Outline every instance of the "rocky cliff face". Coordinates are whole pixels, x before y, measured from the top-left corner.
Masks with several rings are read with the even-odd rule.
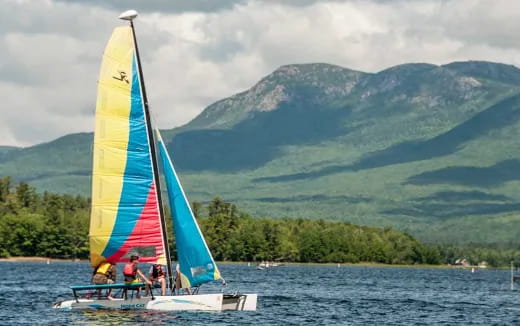
[[[249,90],[217,102],[209,106],[196,118],[188,124],[187,128],[229,128],[246,119],[251,117],[254,112],[272,111],[278,108],[282,102],[291,102],[294,98],[300,96],[299,91],[303,88],[311,88],[315,90],[314,103],[326,103],[339,100],[348,95],[360,79],[366,74],[337,66],[326,64],[302,64],[283,66],[264,78]]]

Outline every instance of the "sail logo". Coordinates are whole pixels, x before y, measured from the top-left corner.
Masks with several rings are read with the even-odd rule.
[[[125,71],[118,71],[119,75],[120,76],[111,76],[115,79],[121,81],[125,81],[128,85],[129,83],[129,82],[127,78],[127,75]]]
[[[195,277],[199,275],[203,275],[209,272],[207,271],[210,270],[211,270],[213,266],[212,264],[208,264],[205,268],[205,266],[199,266],[191,267],[190,270],[192,277]]]

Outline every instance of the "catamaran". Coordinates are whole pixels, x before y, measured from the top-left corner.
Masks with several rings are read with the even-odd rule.
[[[93,153],[92,201],[89,236],[91,265],[95,267],[104,262],[117,263],[128,263],[131,256],[139,256],[139,261],[166,265],[168,282],[172,295],[139,297],[133,294],[136,289],[142,287],[144,283],[123,283],[96,285],[81,285],[71,286],[74,299],[55,303],[54,308],[73,309],[143,309],[173,311],[194,310],[214,311],[231,310],[256,310],[257,294],[224,294],[220,293],[198,294],[200,284],[223,279],[196,221],[164,143],[158,129],[152,129],[148,104],[133,22],[137,15],[135,9],[122,13],[119,18],[128,21],[130,25],[115,28],[104,53],[98,85]],[[182,288],[192,288],[195,294],[175,295],[171,259],[169,249],[159,174],[159,163],[164,174],[173,223]],[[123,294],[110,300],[106,297],[88,294],[93,291],[103,292],[109,289],[118,290]]]

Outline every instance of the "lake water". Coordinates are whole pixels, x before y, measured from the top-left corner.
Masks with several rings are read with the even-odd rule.
[[[262,270],[244,265],[221,265],[220,268],[228,283],[226,292],[258,293],[258,312],[191,313],[112,311],[65,311],[50,309],[55,301],[71,298],[70,284],[88,284],[91,271],[88,263],[53,263],[0,262],[0,291],[0,325],[42,324],[63,325],[75,324],[94,325],[127,324],[135,322],[145,324],[201,325],[246,325],[250,324],[271,325],[436,325],[472,324],[477,325],[520,325],[520,288],[512,292],[509,288],[509,270],[478,270],[473,274],[469,270],[451,269],[398,268],[330,266],[285,266]],[[201,292],[220,291],[218,283],[203,287]]]

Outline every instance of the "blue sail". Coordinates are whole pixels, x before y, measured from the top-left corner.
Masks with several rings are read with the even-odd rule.
[[[182,288],[192,287],[221,278],[220,273],[209,250],[194,216],[179,180],[165,145],[157,129],[157,141],[167,188],[175,236],[178,259],[180,267],[181,281]]]

